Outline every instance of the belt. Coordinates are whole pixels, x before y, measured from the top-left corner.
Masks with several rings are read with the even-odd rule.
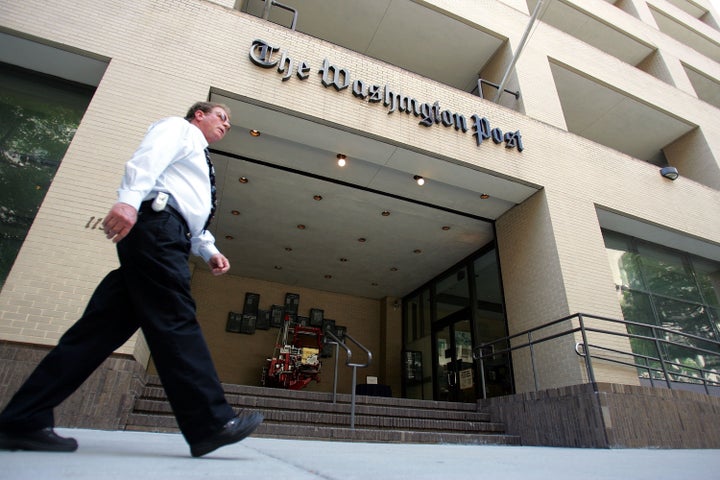
[[[152,209],[152,205],[153,201],[152,199],[144,201],[141,203],[139,211],[144,213],[147,212],[151,212],[155,214],[163,212],[166,212],[180,220],[186,230],[186,236],[190,239],[191,234],[186,220],[179,211],[176,200],[171,196],[168,201],[163,210],[157,212]]]

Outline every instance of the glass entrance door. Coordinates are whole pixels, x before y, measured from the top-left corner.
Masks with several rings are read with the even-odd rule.
[[[440,401],[475,402],[478,398],[476,392],[476,370],[472,356],[472,346],[471,323],[468,310],[464,310],[436,323],[433,333],[435,353],[434,357],[435,361],[436,383],[435,381],[436,393],[435,398]]]

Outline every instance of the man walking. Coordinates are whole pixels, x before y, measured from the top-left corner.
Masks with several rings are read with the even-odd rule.
[[[118,194],[118,202],[113,205],[103,222],[104,233],[117,244],[120,267],[107,275],[97,287],[83,315],[61,338],[58,344],[41,362],[0,414],[0,450],[75,451],[78,445],[74,439],[60,437],[54,431],[53,409],[73,393],[108,356],[123,344],[140,328],[148,342],[154,361],[181,431],[190,446],[192,456],[199,457],[225,445],[237,442],[251,434],[263,420],[262,414],[254,412],[236,416],[226,400],[206,343],[195,315],[195,303],[190,292],[189,253],[200,256],[207,262],[214,276],[224,274],[230,269],[229,260],[215,248],[213,236],[207,229],[215,209],[214,169],[207,151],[208,144],[221,140],[230,128],[229,108],[219,103],[198,102],[189,109],[185,118],[172,117],[161,120],[151,126],[141,144],[127,164]]]

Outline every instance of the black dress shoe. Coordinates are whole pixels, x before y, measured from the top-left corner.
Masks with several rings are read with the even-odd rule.
[[[9,450],[43,451],[62,452],[72,452],[78,449],[78,442],[73,438],[64,438],[56,434],[53,428],[48,427],[43,429],[30,432],[15,433],[5,432],[0,432],[0,449]]]
[[[191,445],[191,453],[193,457],[199,457],[211,452],[223,446],[238,442],[242,440],[252,433],[262,422],[264,418],[260,413],[255,412],[240,415],[234,418],[225,424],[221,430],[202,441]]]

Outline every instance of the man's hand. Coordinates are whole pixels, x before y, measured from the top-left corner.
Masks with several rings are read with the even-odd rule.
[[[103,221],[103,230],[107,238],[112,240],[116,244],[126,237],[137,221],[137,211],[133,206],[121,202],[117,202],[112,207]]]
[[[218,254],[213,255],[208,262],[209,267],[210,266],[212,274],[217,276],[221,275],[225,273],[230,269],[230,265],[229,261],[225,256],[220,253],[216,253]]]

